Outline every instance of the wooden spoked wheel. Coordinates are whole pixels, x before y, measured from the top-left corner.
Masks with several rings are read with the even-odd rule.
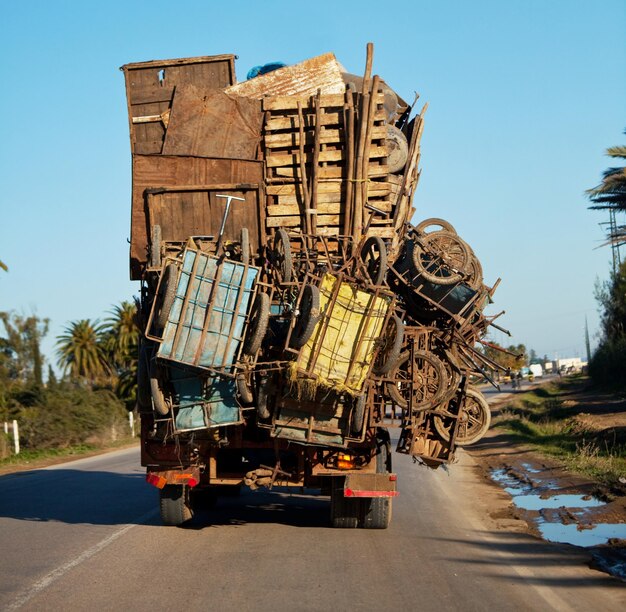
[[[460,409],[458,418],[459,422],[455,442],[458,446],[467,446],[480,440],[485,434],[489,428],[491,421],[491,414],[489,406],[483,395],[475,389],[469,388],[462,399],[462,404]],[[444,440],[449,441],[454,424],[454,420],[450,417],[436,415],[434,418],[434,426],[436,431]]]
[[[426,235],[416,242],[413,248],[413,264],[417,273],[430,282],[441,285],[449,285],[460,281],[466,276],[471,259],[471,254],[469,248],[457,235],[447,231],[441,230]]]
[[[404,409],[408,408],[410,402],[413,410],[425,410],[435,408],[448,387],[447,375],[443,363],[433,353],[415,350],[413,364],[410,364],[410,352],[406,351],[402,353],[398,361],[391,372],[389,377],[391,380],[386,383],[386,391],[393,401],[400,407]]]

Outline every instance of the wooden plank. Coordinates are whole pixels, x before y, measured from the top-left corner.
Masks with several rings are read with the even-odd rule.
[[[320,178],[324,178],[328,179],[333,178],[342,178],[345,173],[345,169],[340,166],[328,166],[320,168]],[[300,178],[299,168],[295,167],[286,167],[269,168],[277,177],[294,178]],[[368,178],[387,176],[389,174],[388,170],[388,166],[381,164],[370,164],[368,171]]]
[[[267,227],[295,227],[301,224],[301,215],[295,215],[293,216],[289,216],[267,217],[266,222]],[[317,222],[318,226],[339,225],[340,215],[317,215]]]
[[[264,126],[266,131],[289,130],[298,130],[298,118],[297,114],[292,116],[286,116],[274,117],[267,119]],[[342,119],[340,112],[332,112],[330,113],[326,113],[322,116],[321,125],[325,126],[332,125],[341,125]],[[310,115],[304,115],[304,127],[310,129],[314,128],[314,117]]]
[[[174,92],[175,87],[166,87],[150,84],[140,86],[136,86],[133,91],[132,106],[157,102],[171,102]]]
[[[299,204],[276,204],[274,205],[267,205],[266,210],[268,217],[285,216],[299,215],[301,211]],[[333,214],[339,214],[343,212],[341,202],[322,202],[318,204],[317,209],[318,213]]]
[[[299,165],[300,161],[300,157],[298,153],[292,153],[290,154],[278,154],[266,156],[266,167],[271,168]],[[345,151],[340,150],[331,150],[327,149],[319,152],[319,162],[338,162],[343,161],[346,157]],[[385,158],[389,155],[387,148],[383,146],[375,146],[370,148],[368,159],[376,159]],[[305,163],[312,163],[314,155],[311,153],[305,153]]]
[[[297,131],[291,132],[279,132],[265,135],[263,139],[265,147],[269,149],[283,147],[297,147],[300,143],[299,135]],[[320,144],[327,144],[337,143],[344,146],[345,142],[345,133],[343,128],[338,129],[334,128],[324,128],[320,134]],[[386,126],[374,126],[372,133],[373,140],[384,140],[387,135],[387,127]],[[314,139],[314,135],[312,131],[305,135],[305,144],[312,144]]]
[[[263,110],[268,111],[297,110],[299,102],[302,104],[303,110],[312,110],[313,106],[312,97],[303,103],[299,96],[276,96],[263,98]],[[321,96],[321,105],[324,107],[339,107],[343,106],[343,94],[326,94]]]

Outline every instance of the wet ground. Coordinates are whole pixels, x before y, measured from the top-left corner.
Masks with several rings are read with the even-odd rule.
[[[507,511],[511,518],[521,519],[527,523],[529,532],[548,541],[584,548],[590,553],[592,567],[626,580],[626,497],[621,490],[610,490],[590,480],[570,473],[555,461],[535,454],[528,449],[512,443],[504,431],[493,427],[481,442],[467,449],[483,469],[485,476],[510,495],[511,502]],[[615,419],[625,418],[623,413],[616,416],[607,407],[611,402],[596,401],[581,405],[588,409],[590,405],[600,407],[612,424]],[[498,407],[506,397],[491,396],[492,409],[497,421]],[[622,409],[620,401],[614,407],[616,412]],[[587,412],[584,418],[591,418]],[[597,414],[592,418],[599,419]]]

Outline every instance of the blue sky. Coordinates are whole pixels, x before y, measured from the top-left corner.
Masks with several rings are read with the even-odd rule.
[[[128,281],[131,167],[122,64],[146,60],[230,53],[238,54],[237,75],[242,81],[250,67],[272,61],[294,63],[332,50],[349,72],[363,73],[366,42],[375,43],[374,70],[408,101],[416,90],[428,105],[422,146],[422,176],[415,199],[416,221],[432,216],[448,218],[481,259],[487,282],[502,278],[493,309],[506,311],[500,322],[514,333],[512,339],[494,333],[496,342],[522,342],[542,356],[584,356],[584,322],[587,315],[592,341],[599,323],[593,292],[595,280],[609,277],[610,250],[595,248],[602,242],[604,214],[590,211],[583,191],[597,184],[610,161],[604,154],[607,147],[624,143],[626,123],[626,4],[623,0],[585,1],[418,1],[395,5],[363,0],[356,2],[151,2],[133,1],[100,3],[68,1],[4,3],[0,31],[0,65],[2,72],[0,163],[0,259],[9,266],[9,274],[0,272],[0,309],[51,318],[51,329],[43,349],[54,364],[54,339],[72,319],[104,318],[113,305],[138,293],[138,284]]]

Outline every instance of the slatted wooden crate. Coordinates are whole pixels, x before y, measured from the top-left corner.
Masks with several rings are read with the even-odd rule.
[[[277,227],[293,228],[306,233],[332,237],[345,234],[345,216],[351,195],[366,182],[367,192],[363,200],[380,211],[373,214],[368,234],[391,238],[393,234],[393,196],[395,176],[391,180],[386,163],[388,152],[386,141],[387,134],[386,115],[383,107],[384,97],[382,89],[374,94],[367,126],[362,126],[363,106],[369,102],[362,95],[349,90],[345,93],[314,96],[304,99],[294,96],[266,98],[262,101],[265,115],[263,142],[267,194],[266,223],[269,234]],[[367,176],[358,180],[355,171],[355,144],[362,129],[367,142]]]

